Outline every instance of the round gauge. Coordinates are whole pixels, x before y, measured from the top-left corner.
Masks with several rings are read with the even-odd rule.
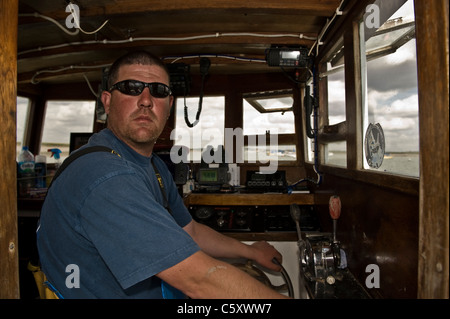
[[[365,140],[365,154],[366,160],[369,166],[373,168],[379,168],[382,164],[384,158],[385,150],[385,139],[383,131],[381,126],[378,122],[377,124],[369,124],[369,125],[366,131]]]
[[[207,207],[199,207],[195,212],[195,216],[200,219],[203,220],[209,219],[212,215],[213,212],[211,208]]]
[[[240,227],[244,226],[246,224],[246,220],[242,218],[237,218],[236,220],[236,224]]]
[[[242,217],[243,217],[247,216],[247,212],[243,210],[237,210],[237,216]]]

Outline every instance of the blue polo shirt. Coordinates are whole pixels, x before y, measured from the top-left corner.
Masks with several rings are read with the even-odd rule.
[[[104,152],[94,152],[82,156],[69,165],[52,186],[48,193],[42,209],[40,223],[37,233],[37,242],[42,269],[47,276],[49,281],[61,294],[64,298],[162,298],[161,280],[154,275],[177,264],[199,250],[198,246],[183,229],[192,219],[179,195],[170,173],[163,161],[155,155],[148,158],[137,153],[117,138],[108,128],[90,137],[87,146],[104,145],[114,149],[120,156]],[[152,158],[163,179],[172,215],[164,207],[163,197],[151,162]]]

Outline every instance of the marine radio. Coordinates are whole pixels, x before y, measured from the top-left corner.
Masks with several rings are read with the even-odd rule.
[[[228,183],[230,179],[230,175],[227,167],[212,167],[210,168],[200,168],[197,173],[197,182],[201,185],[219,185],[226,184]]]
[[[190,65],[182,63],[174,63],[172,64],[168,64],[166,65],[170,75],[170,87],[174,96],[185,96],[189,95],[190,89],[191,80],[190,75]]]
[[[297,67],[302,68],[310,66],[311,61],[307,47],[299,47],[297,48],[270,48],[266,50],[266,60],[269,66],[292,67]]]
[[[247,171],[246,188],[251,191],[274,192],[286,192],[287,190],[286,171],[278,171],[274,173],[270,174],[262,173],[258,171]]]

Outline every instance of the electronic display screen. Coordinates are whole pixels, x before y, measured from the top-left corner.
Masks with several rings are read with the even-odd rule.
[[[281,51],[281,58],[284,59],[298,59],[300,52],[298,51]]]
[[[266,180],[266,176],[263,174],[253,174],[251,177],[252,180],[259,181],[264,181]]]
[[[200,173],[200,181],[203,182],[217,182],[218,180],[218,171],[216,170],[201,170]]]

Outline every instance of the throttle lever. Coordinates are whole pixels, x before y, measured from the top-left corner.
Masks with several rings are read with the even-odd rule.
[[[299,241],[301,241],[303,240],[300,226],[300,220],[301,212],[299,206],[296,204],[291,204],[290,207],[290,213],[291,217],[295,223],[296,225],[297,232]]]
[[[331,217],[333,221],[333,243],[337,243],[336,235],[337,229],[337,220],[340,216],[341,212],[341,204],[340,197],[336,195],[334,195],[330,197],[329,204],[329,212]]]

